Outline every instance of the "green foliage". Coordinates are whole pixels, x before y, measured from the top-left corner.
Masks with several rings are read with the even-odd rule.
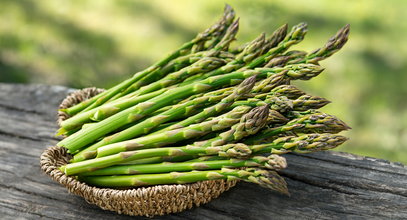
[[[194,1],[176,0],[170,2],[165,0],[121,1],[101,1],[97,0],[79,1],[65,1],[3,0],[0,9],[0,81],[8,82],[60,84],[77,88],[91,86],[108,87],[121,81],[147,66],[186,41],[215,21],[221,14],[225,1],[213,0],[198,0]],[[252,39],[261,32],[270,33],[285,22],[291,26],[302,21],[309,23],[309,32],[304,42],[294,49],[303,49],[310,51],[320,46],[341,27],[347,23],[351,23],[351,33],[349,42],[339,53],[321,64],[328,69],[311,83],[297,84],[311,93],[334,101],[323,110],[338,116],[349,123],[353,128],[346,136],[352,137],[340,150],[407,163],[407,78],[406,69],[407,45],[404,41],[407,30],[406,16],[407,2],[402,0],[395,0],[390,4],[384,0],[369,1],[365,0],[343,2],[339,1],[309,0],[290,1],[278,0],[243,0],[239,1],[228,1],[236,10],[241,19],[241,27],[237,43],[241,43]]]

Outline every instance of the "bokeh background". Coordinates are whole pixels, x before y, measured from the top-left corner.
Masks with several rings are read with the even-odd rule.
[[[323,74],[309,82],[296,84],[310,93],[328,98],[334,102],[323,109],[326,113],[335,114],[348,123],[353,129],[345,134],[351,138],[349,142],[337,149],[362,155],[378,157],[407,164],[407,45],[406,41],[407,27],[407,0],[374,0],[335,1],[317,0],[241,0],[237,1],[207,0],[172,0],[112,1],[104,0],[60,0],[46,1],[24,0],[0,0],[0,82],[56,84],[77,88],[92,86],[109,87],[151,64],[216,21],[221,14],[225,3],[232,5],[241,19],[240,31],[236,45],[252,39],[262,32],[270,33],[280,25],[287,23],[291,26],[303,21],[309,23],[309,32],[304,41],[293,49],[311,50],[322,46],[336,31],[347,23],[351,23],[351,33],[349,42],[341,51],[322,63],[326,70]]]

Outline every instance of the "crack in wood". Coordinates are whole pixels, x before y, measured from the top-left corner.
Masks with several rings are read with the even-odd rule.
[[[7,202],[3,201],[2,201],[0,204],[0,206],[16,211],[18,212],[16,213],[21,213],[21,212],[34,215],[39,217],[42,218],[46,217],[47,218],[51,219],[62,220],[62,219],[51,216],[44,215],[40,213],[30,211],[19,208],[15,206],[11,206],[12,205],[14,204],[10,203]],[[6,206],[6,204],[10,205],[10,206]],[[20,219],[17,217],[16,215],[17,219]]]
[[[318,187],[322,189],[326,189],[335,191],[340,193],[344,193],[350,195],[361,195],[357,193],[353,193],[345,190],[341,190],[335,187],[316,182],[317,181],[312,181],[308,179],[303,179],[298,177],[294,175],[290,175],[290,174],[285,172],[281,172],[281,176],[300,182],[302,182],[302,183],[316,187]],[[347,187],[352,188],[354,187],[347,186]]]
[[[34,192],[29,191],[15,187],[16,186],[12,186],[1,184],[0,185],[1,188],[14,190],[18,192],[35,196],[39,196],[43,198],[44,198],[61,203],[75,205],[77,204],[75,203],[66,202],[68,201],[63,199],[58,199],[51,197],[47,196]]]
[[[33,110],[31,110],[19,108],[12,106],[6,105],[2,103],[0,103],[0,108],[2,108],[6,109],[10,111],[16,111],[26,113],[33,114],[41,116],[48,116],[42,112],[38,112]]]
[[[361,166],[358,164],[351,164],[333,160],[335,159],[328,159],[312,156],[311,156],[308,154],[293,154],[300,157],[302,157],[312,159],[325,162],[339,165],[352,168],[356,168],[363,169],[371,171],[381,172],[391,174],[403,176],[405,176],[405,174],[403,174],[395,172],[391,172],[391,170],[386,170],[376,169],[371,167]],[[397,163],[388,163],[391,165],[395,165],[401,168],[406,168],[405,165]]]
[[[55,141],[59,141],[61,140],[55,137],[50,136],[50,137],[32,137],[24,135],[18,134],[12,132],[8,132],[3,130],[0,130],[0,135],[16,138],[30,140],[30,141],[41,142],[50,140]]]

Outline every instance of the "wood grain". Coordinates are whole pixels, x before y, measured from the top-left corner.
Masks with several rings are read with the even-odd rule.
[[[289,166],[282,174],[287,180],[291,195],[290,197],[277,194],[252,184],[242,183],[206,205],[180,213],[156,218],[157,219],[407,219],[407,169],[404,165],[379,159],[356,156],[351,154],[335,152],[324,152],[304,155],[291,154],[286,156]],[[55,183],[39,170],[39,156],[46,147],[54,145],[58,140],[54,135],[56,128],[56,110],[59,103],[73,89],[57,86],[0,84],[0,219],[76,219],[144,219],[119,215],[109,211],[105,211],[87,203],[82,198],[70,194],[61,186]]]

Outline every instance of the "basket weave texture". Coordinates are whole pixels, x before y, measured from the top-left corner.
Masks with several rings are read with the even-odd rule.
[[[66,175],[57,168],[67,164],[71,157],[64,147],[54,147],[50,147],[43,152],[40,159],[41,169],[55,181],[66,187],[71,193],[81,196],[89,203],[94,204],[103,209],[118,212],[116,213],[137,216],[142,216],[151,217],[157,215],[162,215],[179,212],[207,203],[232,187],[236,185],[237,181],[215,180],[198,182],[189,184],[160,185],[148,187],[142,187],[122,190],[114,189],[93,187],[79,181],[72,177]],[[102,89],[92,88],[85,89],[76,91],[67,96],[60,105],[60,109],[72,106],[97,94],[103,91]],[[62,112],[58,112],[58,124],[70,116]]]

